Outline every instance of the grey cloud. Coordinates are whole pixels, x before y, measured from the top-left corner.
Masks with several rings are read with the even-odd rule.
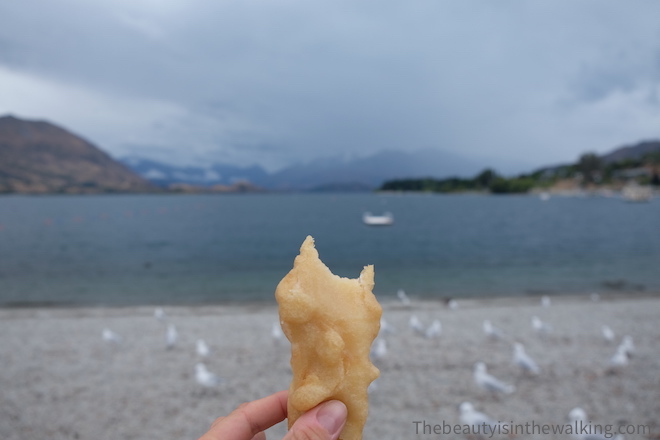
[[[552,145],[581,143],[590,136],[573,123],[570,112],[596,103],[617,89],[627,93],[658,85],[658,51],[660,47],[660,3],[649,0],[524,3],[402,1],[301,1],[272,2],[251,0],[236,2],[168,1],[156,9],[143,2],[25,0],[0,4],[0,64],[58,81],[79,84],[107,93],[174,103],[186,111],[158,123],[146,143],[161,142],[173,154],[229,158],[247,162],[251,156],[272,164],[312,159],[328,151],[370,153],[378,150],[436,148],[477,156],[517,159],[532,145],[539,149],[540,160],[565,160],[569,151]],[[591,136],[594,146],[605,139]],[[621,139],[633,130],[619,133]],[[601,147],[610,148],[616,139]]]
[[[613,50],[603,50],[600,59],[584,64],[575,78],[573,89],[577,99],[583,99],[587,101],[595,101],[603,99],[609,95],[618,91],[623,92],[630,92],[640,88],[644,88],[649,84],[658,84],[660,80],[660,47],[660,33],[657,41],[646,42],[642,46],[639,42],[631,41],[627,42],[626,47]]]

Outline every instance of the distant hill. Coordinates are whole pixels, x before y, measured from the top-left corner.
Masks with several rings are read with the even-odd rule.
[[[383,187],[384,183],[395,181],[409,185],[426,187],[435,180],[450,188],[467,189],[481,188],[483,184],[473,185],[472,179],[457,176],[475,176],[485,169],[483,165],[455,154],[432,149],[409,152],[384,150],[366,157],[349,157],[331,156],[289,166],[271,174],[259,166],[242,167],[219,163],[206,166],[178,166],[138,157],[123,158],[118,162],[89,142],[49,122],[22,120],[12,116],[0,117],[0,192],[44,193],[150,192],[165,189],[188,192],[208,191],[237,192],[258,191],[262,189],[305,191],[367,191]],[[652,140],[619,148],[598,158],[605,167],[601,173],[605,179],[622,175],[621,168],[641,167],[649,154],[660,151],[660,141]],[[540,181],[573,177],[581,172],[576,164],[567,164],[541,168],[529,174],[519,175],[514,185],[500,185],[508,179],[493,180],[500,188],[521,190]],[[652,177],[658,173],[652,169],[647,172]]]
[[[154,186],[122,164],[117,162],[104,152],[89,142],[54,124],[44,121],[29,121],[10,116],[0,117],[0,193],[70,193],[147,192],[157,190]]]
[[[480,170],[481,166],[459,156],[444,152],[432,150],[423,150],[415,152],[382,151],[367,157],[355,158],[346,158],[334,156],[317,159],[307,163],[295,164],[273,173],[269,173],[259,166],[239,167],[223,164],[215,164],[204,167],[196,166],[177,166],[137,157],[130,157],[121,159],[123,163],[145,178],[158,185],[165,187],[180,184],[196,185],[210,187],[214,185],[230,185],[244,180],[259,187],[276,190],[347,191],[369,191],[375,189],[388,179],[401,176],[460,175],[475,173]]]
[[[607,154],[600,156],[594,153],[585,153],[574,163],[543,167],[531,172],[512,177],[501,176],[491,169],[487,169],[470,178],[438,178],[434,177],[422,178],[409,177],[389,180],[383,183],[379,189],[385,191],[450,192],[461,192],[474,191],[496,193],[523,193],[533,190],[562,192],[605,187],[610,190],[616,190],[633,181],[643,185],[660,185],[660,141],[644,141],[637,144],[618,148]]]
[[[414,176],[445,176],[471,174],[478,172],[483,167],[469,160],[457,155],[437,150],[423,150],[411,152],[385,150],[366,157],[346,159],[338,157],[321,158],[308,163],[290,166],[272,175],[272,186],[281,189],[302,189],[306,190],[322,188],[344,187],[367,188],[373,189],[378,187],[386,180],[399,177]]]
[[[221,164],[212,164],[206,167],[196,166],[177,166],[135,156],[120,158],[122,163],[144,178],[161,187],[168,188],[182,184],[209,188],[219,185],[233,185],[243,182],[247,182],[260,187],[266,186],[270,181],[270,175],[262,168],[258,166],[243,167]]]
[[[660,140],[650,140],[648,141],[643,141],[636,144],[617,148],[611,152],[600,157],[603,163],[607,164],[627,160],[639,160],[648,154],[660,152]]]
[[[641,141],[635,144],[625,146],[617,147],[608,153],[598,156],[603,165],[610,165],[617,162],[630,161],[638,161],[650,154],[656,153],[660,153],[660,140],[647,140],[645,141]],[[575,165],[573,163],[566,163],[538,168],[535,172],[547,172],[552,173]]]

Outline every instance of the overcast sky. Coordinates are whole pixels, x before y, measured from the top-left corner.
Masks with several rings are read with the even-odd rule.
[[[137,155],[177,163],[207,163],[260,164],[272,170],[290,163],[338,153],[363,155],[384,149],[413,150],[433,148],[453,152],[507,169],[572,161],[585,151],[606,152],[621,145],[660,136],[660,0],[558,0],[554,1],[430,0],[215,0],[22,0],[0,2],[0,113],[33,119],[46,119],[76,132],[115,156]]]

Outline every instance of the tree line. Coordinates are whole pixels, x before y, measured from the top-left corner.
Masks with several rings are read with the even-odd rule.
[[[558,181],[564,179],[577,179],[583,187],[613,184],[633,180],[640,184],[660,186],[660,152],[651,152],[638,159],[626,159],[614,162],[606,163],[595,153],[584,153],[575,164],[541,169],[528,174],[522,174],[512,177],[506,177],[499,174],[494,169],[487,168],[471,178],[452,177],[440,179],[430,177],[394,179],[384,182],[378,190],[384,191],[404,191],[445,193],[468,192],[487,192],[497,194],[511,194],[528,192],[533,188],[545,189],[550,187]],[[644,170],[637,175],[629,173],[632,170]]]

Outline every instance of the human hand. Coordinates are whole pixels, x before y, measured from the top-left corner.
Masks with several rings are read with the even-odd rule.
[[[288,391],[281,391],[267,397],[243,404],[227,416],[216,419],[207,433],[198,440],[266,440],[264,430],[284,420],[287,416],[287,407]],[[320,404],[304,414],[298,419],[282,440],[337,440],[341,431],[345,424],[347,415],[347,410],[344,404],[338,401],[328,401]]]

